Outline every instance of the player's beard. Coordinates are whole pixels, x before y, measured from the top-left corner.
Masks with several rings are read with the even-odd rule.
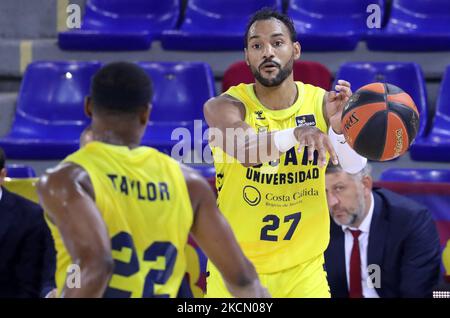
[[[260,72],[259,69],[254,67],[255,66],[250,66],[252,72],[256,80],[264,86],[267,87],[273,87],[278,86],[291,74],[293,70],[294,61],[294,57],[292,54],[291,58],[286,65],[282,68],[281,67],[278,63],[268,60],[269,61],[264,61],[260,66],[260,67],[264,64],[270,61],[270,62],[274,63],[278,67],[279,71],[275,78],[269,79],[263,77]]]

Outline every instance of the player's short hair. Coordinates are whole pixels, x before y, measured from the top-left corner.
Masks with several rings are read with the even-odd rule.
[[[6,159],[5,154],[2,148],[0,148],[0,170],[4,168],[5,167],[5,163]]]
[[[364,168],[360,171],[354,174],[348,173],[350,175],[356,180],[362,180],[363,177],[367,176],[371,176],[372,169],[371,164],[367,163]],[[345,172],[341,166],[342,165],[335,165],[330,161],[326,168],[326,174],[332,173],[336,173]]]
[[[252,25],[257,21],[267,20],[271,19],[275,19],[281,21],[287,28],[290,34],[290,38],[292,42],[297,42],[297,35],[294,24],[292,20],[289,16],[279,12],[272,8],[266,7],[257,11],[250,19],[247,25],[244,39],[245,43],[245,48],[249,47],[248,46],[248,37],[249,31]]]
[[[136,64],[127,62],[115,62],[106,65],[99,70],[94,76],[91,83],[91,89],[90,94],[94,105],[94,109],[108,112],[123,113],[134,113],[148,107],[152,98],[152,83],[146,72]]]

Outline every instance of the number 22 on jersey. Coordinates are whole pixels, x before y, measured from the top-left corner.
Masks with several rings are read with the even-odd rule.
[[[163,294],[159,295],[154,293],[154,285],[158,284],[162,285],[166,283],[172,274],[177,256],[177,248],[170,242],[161,242],[155,241],[144,252],[143,257],[143,261],[156,261],[158,257],[164,257],[165,261],[165,267],[161,270],[151,269],[145,275],[145,282],[143,288],[141,297],[146,298],[152,297],[161,298],[168,298],[169,294]],[[127,248],[130,252],[129,262],[124,262],[115,258],[115,264],[114,275],[119,275],[125,277],[129,277],[136,274],[140,271],[140,262],[137,255],[133,240],[130,234],[126,232],[120,232],[111,239],[111,244],[113,252],[122,252]],[[131,291],[108,287],[103,297],[110,298],[128,298],[132,295]]]

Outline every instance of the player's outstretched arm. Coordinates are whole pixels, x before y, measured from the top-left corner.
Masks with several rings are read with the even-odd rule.
[[[229,155],[239,160],[244,166],[248,167],[277,159],[285,152],[299,143],[299,151],[303,150],[303,146],[308,146],[308,150],[309,160],[312,160],[314,151],[317,150],[318,154],[319,165],[323,167],[326,163],[326,153],[329,152],[333,161],[337,164],[337,157],[327,135],[322,132],[316,127],[299,127],[278,131],[257,133],[244,121],[245,117],[245,107],[241,102],[228,95],[223,95],[209,100],[204,107],[204,116],[210,128],[210,144],[221,148]]]
[[[196,172],[188,167],[182,166],[194,212],[194,221],[191,232],[197,242],[208,257],[220,271],[229,291],[233,296],[238,297],[252,298],[259,297],[269,297],[268,292],[261,285],[254,267],[250,261],[246,258],[237,242],[229,225],[217,207],[214,194],[205,179]]]
[[[110,241],[106,226],[95,204],[94,192],[88,174],[80,166],[70,163],[64,163],[46,172],[40,179],[37,185],[37,189],[40,201],[50,220],[57,226],[66,247],[71,257],[73,263],[80,267],[80,288],[69,288],[65,285],[61,297],[102,297],[113,272],[114,264],[111,253]]]

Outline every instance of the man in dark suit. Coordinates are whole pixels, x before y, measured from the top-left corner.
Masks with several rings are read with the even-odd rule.
[[[330,242],[325,254],[325,264],[332,297],[342,298],[379,297],[431,297],[433,288],[438,284],[440,268],[440,247],[438,234],[433,220],[428,210],[414,201],[384,189],[372,188],[372,181],[369,164],[358,174],[348,174],[339,167],[329,165],[326,174],[326,185],[327,197],[331,218]]]
[[[42,208],[33,202],[28,200],[1,187],[0,192],[0,298],[30,298],[43,297],[54,288],[55,254],[53,242],[50,232],[45,222]],[[0,147],[0,185],[2,185],[7,172],[5,168],[5,157],[3,151]]]

